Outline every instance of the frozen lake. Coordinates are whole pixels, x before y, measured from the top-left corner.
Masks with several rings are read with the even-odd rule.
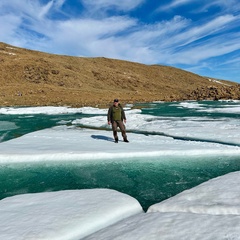
[[[48,107],[28,108],[0,108],[0,140],[0,199],[12,196],[29,193],[53,192],[65,190],[94,189],[98,188],[113,189],[135,198],[145,211],[153,204],[158,203],[208,180],[229,173],[240,170],[240,102],[222,102],[192,102],[158,103],[130,105],[125,108],[127,119],[127,132],[130,143],[125,143],[121,141],[117,144],[113,142],[111,130],[107,124],[106,117],[107,109],[89,108]]]

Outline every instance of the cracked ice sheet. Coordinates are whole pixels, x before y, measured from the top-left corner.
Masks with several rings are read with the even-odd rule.
[[[171,240],[179,239],[186,240],[190,239],[203,240],[213,239],[224,240],[229,239],[240,240],[240,215],[227,212],[221,215],[216,209],[210,215],[206,213],[176,212],[153,212],[143,213],[141,208],[136,200],[124,194],[119,193],[116,191],[100,189],[87,190],[63,191],[48,193],[28,194],[7,198],[0,202],[0,239],[8,240],[13,239],[23,240],[27,239],[76,240],[82,239],[89,240],[95,239],[102,240],[119,240],[124,239],[139,240],[143,239],[154,240],[162,239]],[[211,205],[212,193],[215,191],[223,194],[216,194],[214,199],[224,203],[220,206],[223,208],[230,206],[237,209],[235,198],[239,199],[237,184],[239,184],[240,172],[234,172],[207,182],[205,188],[205,195],[209,197],[204,197],[205,205]],[[194,194],[198,196],[198,188],[203,185],[199,185],[191,190],[196,190]],[[197,199],[193,195],[191,198]]]
[[[228,113],[239,114],[240,112],[240,104],[232,105],[227,105],[227,106],[223,104],[221,107],[216,107],[212,108],[206,107],[204,105],[204,101],[200,103],[196,102],[181,102],[175,105],[176,106],[180,108],[182,107],[185,108],[191,108],[195,109],[199,112],[207,112]],[[240,103],[239,99],[231,102]],[[225,102],[224,100],[223,102]]]
[[[24,240],[28,239],[55,240],[78,240],[92,233],[130,216],[144,212],[137,200],[127,195],[114,190],[104,189],[92,189],[90,190],[73,190],[19,195],[12,197],[6,198],[0,201],[0,239],[5,240]]]
[[[127,122],[127,130],[134,131],[165,134],[174,137],[179,137],[200,140],[212,141],[240,145],[240,124],[239,119],[223,118],[214,119],[209,117],[159,117],[148,115],[142,115],[140,109],[135,109],[125,108],[128,121]],[[77,119],[72,124],[79,124],[84,126],[110,128],[108,127],[106,117],[108,109],[101,109],[89,107],[78,108],[60,107],[55,107],[50,106],[46,107],[37,107],[15,108],[10,107],[6,108],[0,108],[0,114],[50,114],[76,113],[97,114],[103,115],[105,116],[100,116]],[[212,108],[204,107],[204,103],[192,102],[181,102],[175,104],[180,108],[191,108],[196,109],[197,112],[217,112],[239,114],[240,112],[240,103],[239,105],[217,108]]]
[[[240,190],[239,186],[240,182],[240,172],[235,172],[211,180],[189,190],[183,192],[175,196],[160,203],[152,205],[146,214],[140,214],[132,216],[111,226],[101,230],[85,238],[85,240],[91,240],[95,239],[102,240],[121,240],[125,239],[138,240],[159,240],[173,240],[177,239],[186,240],[192,239],[197,240],[210,240],[214,239],[221,240],[231,239],[240,240]]]
[[[240,123],[238,119],[232,119],[224,118],[214,119],[206,117],[159,117],[147,115],[140,114],[136,111],[126,111],[127,121],[126,128],[128,131],[149,132],[149,134],[154,133],[165,134],[174,137],[188,138],[192,140],[215,141],[224,143],[240,145]],[[110,128],[107,124],[105,116],[96,116],[87,118],[77,119],[71,123],[75,124],[79,124],[83,126],[93,127],[100,128]]]
[[[147,213],[145,214],[140,214],[133,216],[93,234],[83,239],[86,240],[133,240],[193,240],[228,240],[240,240],[240,216],[232,215],[228,215],[220,216],[203,214],[183,213]]]
[[[220,177],[215,178],[203,183],[198,186],[188,190],[183,191],[175,196],[164,201],[153,205],[148,209],[148,212],[187,212],[207,214],[218,215],[224,215],[229,214],[236,215],[240,215],[240,172],[233,172]]]
[[[73,127],[60,126],[31,133],[30,133],[18,138],[1,143],[0,144],[0,163],[24,162],[53,161],[85,160],[108,159],[119,159],[146,157],[152,157],[171,156],[225,156],[240,156],[240,148],[235,146],[230,146],[213,143],[175,140],[173,138],[156,135],[148,135],[128,133],[128,137],[131,143],[125,143],[121,141],[117,144],[114,143],[112,137],[112,132],[108,131],[81,129]]]

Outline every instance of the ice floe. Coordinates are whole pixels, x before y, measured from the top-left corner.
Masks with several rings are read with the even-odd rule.
[[[208,181],[192,189],[187,190],[169,199],[158,204],[152,205],[147,212],[187,212],[208,214],[221,215],[232,214],[236,215],[240,215],[240,172],[234,172]]]
[[[40,239],[53,240],[78,240],[92,233],[117,222],[132,215],[144,212],[137,200],[127,195],[114,190],[104,189],[94,189],[92,190],[70,190],[55,192],[51,192],[19,195],[7,198],[0,201],[0,239],[5,240],[23,240],[32,239],[36,240]]]
[[[71,190],[47,193],[27,194],[7,198],[0,201],[0,239],[8,240],[13,239],[23,240],[27,239],[42,240],[81,240],[79,239],[91,240],[96,239],[101,240],[124,239],[139,240],[143,239],[154,240],[161,239],[165,240],[212,239],[224,240],[229,239],[240,240],[239,190],[240,178],[240,172],[234,172],[208,181],[192,189],[183,192],[161,203],[153,205],[149,208],[148,212],[144,213],[138,202],[130,196],[109,189]]]
[[[126,111],[127,121],[127,130],[131,132],[165,135],[170,137],[191,140],[222,143],[236,145],[240,146],[240,123],[238,119],[219,118],[217,119],[209,117],[160,117],[154,116],[141,114],[141,110],[132,110]],[[106,120],[106,116],[100,116],[77,119],[72,122],[72,124],[77,125],[88,127],[103,128],[108,128]],[[201,108],[199,104],[193,103],[184,103],[184,105],[188,104],[188,107]],[[240,107],[236,107],[227,111],[238,113]],[[201,109],[201,111],[209,111],[205,109]],[[221,111],[226,111],[228,110],[221,109]]]
[[[18,138],[4,142],[0,144],[0,163],[27,162],[50,161],[86,160],[131,158],[144,157],[148,157],[163,156],[222,156],[226,155],[235,156],[240,156],[240,147],[225,145],[214,143],[191,141],[187,141],[177,140],[170,137],[155,135],[148,135],[132,133],[128,133],[128,138],[131,143],[125,143],[120,140],[118,144],[113,143],[112,131],[93,130],[77,128],[77,127],[58,126],[50,129],[47,129],[30,133]]]
[[[155,240],[160,239],[172,240],[179,239],[183,240],[196,239],[216,239],[220,240],[231,239],[235,240],[240,239],[240,202],[239,200],[240,190],[239,186],[240,182],[240,172],[235,172],[213,179],[194,188],[185,191],[165,201],[151,206],[146,214],[139,214],[128,218],[102,230],[84,239],[91,240],[96,239],[100,240],[121,239],[127,239],[136,240],[142,239]]]
[[[75,108],[67,107],[63,107],[45,106],[42,106],[38,107],[22,107],[18,108],[12,107],[6,107],[0,108],[0,114],[17,115],[23,115],[32,114],[30,115],[37,114],[45,114],[49,115],[64,114],[78,113],[93,114],[102,114],[106,113],[106,109],[102,109],[90,107]]]

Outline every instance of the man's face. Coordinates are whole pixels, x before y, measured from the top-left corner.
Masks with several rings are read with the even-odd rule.
[[[118,102],[114,102],[114,106],[118,106]]]

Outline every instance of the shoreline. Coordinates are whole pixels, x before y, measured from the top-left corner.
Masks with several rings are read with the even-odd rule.
[[[74,108],[89,107],[104,108],[108,107],[112,105],[113,100],[107,100],[105,101],[97,101],[99,102],[86,101],[79,103],[67,103],[61,102],[55,103],[57,102],[39,103],[33,103],[29,102],[28,104],[17,104],[13,103],[11,104],[7,103],[3,104],[0,104],[0,108],[9,108],[14,107],[18,108],[25,107],[69,107]],[[222,101],[236,102],[240,101],[239,99],[217,99],[219,100],[211,99],[172,99],[164,100],[148,99],[142,100],[144,99],[136,100],[128,100],[119,98],[119,102],[124,106],[130,104],[134,104],[132,105],[138,104],[142,104],[162,102],[169,102],[199,101],[217,101],[215,102]]]

